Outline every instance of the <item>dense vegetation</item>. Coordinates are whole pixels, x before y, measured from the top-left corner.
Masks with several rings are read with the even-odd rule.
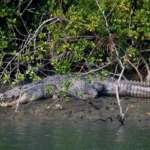
[[[47,75],[50,75],[56,73],[64,74],[72,72],[87,72],[94,69],[99,69],[102,77],[111,73],[119,74],[121,70],[121,65],[125,67],[125,72],[135,72],[140,81],[150,76],[148,63],[150,62],[150,4],[149,0],[1,0],[0,3],[0,77],[2,82],[15,84],[21,81],[28,81],[37,80]],[[107,66],[102,69],[99,68],[105,66]]]

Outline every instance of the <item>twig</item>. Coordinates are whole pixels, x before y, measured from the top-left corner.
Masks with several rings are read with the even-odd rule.
[[[128,59],[126,59],[128,63],[132,66],[137,73],[138,76],[141,82],[143,81],[142,75],[141,74],[135,65]]]
[[[116,94],[117,102],[119,107],[120,115],[123,122],[124,118],[125,114],[124,115],[123,111],[120,100],[119,95],[119,87],[120,81],[124,72],[124,69],[126,68],[123,68],[117,81],[116,88]]]
[[[139,52],[144,53],[149,53],[150,51],[150,49],[144,49],[146,50],[142,50]]]
[[[31,4],[32,2],[32,0],[30,0],[28,4],[26,6],[22,12],[22,14],[26,11]]]
[[[90,70],[90,71],[85,73],[81,73],[81,75],[84,75],[82,76],[86,75],[97,72],[105,68],[114,63],[115,62],[110,62],[96,69]]]
[[[16,112],[18,112],[19,105],[21,100],[21,97],[23,92],[21,91],[19,95],[19,97],[16,103],[15,113]]]
[[[150,82],[150,68],[147,62],[143,56],[141,55],[140,55],[143,62],[144,62],[147,72],[146,80],[149,82]]]

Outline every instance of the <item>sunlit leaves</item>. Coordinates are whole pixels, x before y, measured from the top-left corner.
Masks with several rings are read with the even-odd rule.
[[[138,49],[135,48],[130,46],[127,50],[127,53],[130,58],[132,58],[133,63],[134,62],[137,62],[138,61],[139,53]]]
[[[107,19],[110,32],[115,36],[114,41],[118,49],[119,54],[122,56],[127,54],[133,63],[137,63],[139,56],[139,49],[137,48],[144,44],[145,40],[149,42],[150,38],[150,5],[149,0],[137,1],[137,7],[131,3],[133,1],[127,0],[81,0],[75,1],[65,0],[59,1],[53,0],[33,1],[29,8],[23,12],[29,1],[25,0],[17,0],[15,1],[9,0],[9,2],[0,1],[0,19],[1,23],[0,32],[0,49],[3,49],[0,53],[0,67],[4,69],[5,65],[3,59],[9,54],[15,56],[16,52],[19,52],[27,39],[29,34],[32,36],[42,21],[54,17],[58,17],[61,19],[65,18],[68,21],[59,21],[53,24],[45,24],[38,33],[35,39],[33,39],[27,47],[20,53],[19,57],[13,61],[12,66],[14,66],[18,63],[23,64],[25,69],[21,73],[20,68],[13,73],[17,80],[13,80],[16,84],[18,80],[22,82],[27,74],[31,80],[37,80],[39,77],[36,72],[41,68],[52,69],[56,72],[64,74],[72,72],[73,68],[73,64],[80,64],[80,62],[86,63],[87,67],[87,71],[90,67],[90,65],[100,65],[106,63],[106,57],[113,57],[108,47],[111,43],[108,39],[108,30],[106,26],[106,21],[103,15],[105,15],[106,19]],[[59,62],[56,57],[68,51],[73,54],[71,58],[63,57]],[[2,79],[6,81],[10,79],[10,71],[6,70]],[[100,75],[105,76],[109,74],[109,71],[106,70]],[[98,37],[99,38],[87,39],[88,36]],[[107,59],[116,59],[114,57]],[[79,69],[82,66],[78,65]],[[146,46],[145,49],[150,47]],[[45,65],[49,64],[49,66]]]

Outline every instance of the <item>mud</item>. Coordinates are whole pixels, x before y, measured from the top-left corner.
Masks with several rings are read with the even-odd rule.
[[[13,120],[20,121],[23,119],[34,118],[34,119],[43,120],[49,119],[56,120],[68,120],[77,122],[81,122],[86,121],[95,123],[102,124],[118,125],[120,124],[119,117],[119,112],[118,105],[117,105],[115,97],[100,97],[102,98],[91,100],[67,99],[59,99],[52,100],[54,99],[41,100],[34,102],[22,105],[19,106],[17,112],[15,112],[15,105],[14,107],[6,108],[0,108],[0,118],[4,120],[7,119]],[[125,115],[125,124],[128,124],[129,122],[133,122],[140,126],[150,126],[150,102],[146,101],[143,104],[143,99],[140,103],[140,99],[126,98],[121,98],[121,102],[123,107],[124,112],[127,111]]]

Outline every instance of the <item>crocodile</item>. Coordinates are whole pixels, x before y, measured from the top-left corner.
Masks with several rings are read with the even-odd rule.
[[[126,80],[121,80],[119,83],[118,80],[111,79],[105,80],[100,80],[97,76],[87,77],[83,77],[63,75],[55,75],[53,76],[49,76],[35,83],[25,84],[26,85],[16,87],[3,93],[0,93],[0,104],[5,106],[13,104],[19,101],[19,103],[24,103],[37,100],[43,98],[47,98],[52,97],[56,95],[62,95],[59,93],[61,93],[81,99],[90,99],[97,98],[101,96],[106,95],[115,96],[116,94],[116,87],[118,88],[118,92],[120,96],[127,96],[143,98],[150,98],[150,84],[143,82],[130,81]]]

